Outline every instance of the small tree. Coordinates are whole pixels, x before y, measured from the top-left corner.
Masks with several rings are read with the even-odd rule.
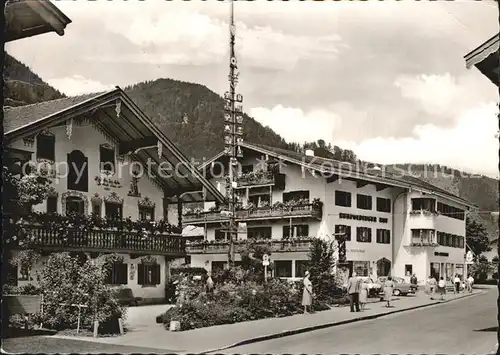
[[[42,317],[43,322],[55,329],[75,328],[78,320],[78,308],[70,305],[75,304],[88,306],[81,309],[81,326],[90,327],[94,321],[98,321],[102,324],[124,316],[126,308],[120,305],[116,293],[104,282],[109,268],[114,260],[113,255],[100,257],[95,260],[88,260],[83,263],[77,258],[72,256],[68,253],[58,253],[50,255],[44,266],[39,272],[39,284],[44,297],[44,311]]]
[[[257,282],[264,282],[264,267],[262,263],[262,259],[264,254],[271,255],[271,249],[268,245],[264,244],[260,244],[255,242],[251,240],[247,240],[241,247],[240,251],[241,259],[241,268],[246,272],[245,279],[250,280]],[[266,268],[270,271],[271,269],[271,265]]]
[[[332,241],[326,241],[318,238],[313,240],[309,252],[309,256],[308,267],[311,274],[310,278],[313,285],[313,289],[316,295],[319,300],[328,300],[334,297],[340,290],[336,277],[333,273],[336,262],[335,253],[336,255],[336,250]]]
[[[491,265],[485,256],[479,256],[479,258],[473,263],[475,264],[470,265],[469,271],[472,276],[477,280],[481,282],[486,280],[490,271],[492,271]]]

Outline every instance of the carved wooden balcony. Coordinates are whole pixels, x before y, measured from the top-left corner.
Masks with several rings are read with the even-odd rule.
[[[49,229],[40,225],[28,224],[22,226],[23,236],[21,242],[17,241],[17,247],[31,247],[49,250],[60,251],[72,251],[76,250],[81,251],[126,253],[143,254],[153,254],[173,256],[185,256],[185,241],[182,236],[175,234],[145,234],[139,231],[133,231],[106,229],[96,229],[84,230],[73,227],[69,227],[62,229]]]
[[[307,238],[276,239],[251,240],[251,239],[235,241],[235,250],[238,254],[240,248],[246,243],[250,243],[258,245],[268,245],[273,253],[285,252],[308,252],[310,249],[311,243],[314,238]],[[229,250],[229,241],[204,241],[202,242],[188,243],[186,248],[188,254],[226,254]]]

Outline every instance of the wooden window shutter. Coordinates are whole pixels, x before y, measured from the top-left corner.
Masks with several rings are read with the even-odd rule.
[[[158,284],[162,283],[160,282],[161,272],[160,266],[159,264],[155,264],[154,267],[154,279],[153,277],[154,284],[158,285]]]
[[[121,284],[125,284],[125,286],[128,282],[128,265],[127,263],[124,263],[120,264],[120,278],[119,283]]]
[[[143,264],[138,264],[138,276],[137,281],[138,279],[138,284],[143,285],[145,284],[145,265]]]

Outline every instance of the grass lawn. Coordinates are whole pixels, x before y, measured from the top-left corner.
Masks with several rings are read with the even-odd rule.
[[[158,353],[162,354],[169,353],[176,353],[176,350],[172,350],[148,348],[97,343],[86,341],[53,338],[49,336],[34,336],[30,337],[25,337],[2,339],[2,353],[30,353],[34,354],[41,353],[47,354],[62,353],[91,353],[95,354],[102,353],[120,353],[124,354],[135,353]]]

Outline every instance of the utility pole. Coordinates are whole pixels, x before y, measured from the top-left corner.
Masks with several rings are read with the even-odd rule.
[[[237,158],[242,157],[242,152],[239,143],[242,142],[242,129],[241,125],[243,121],[241,103],[243,99],[242,95],[236,93],[236,85],[238,81],[237,62],[235,52],[235,34],[236,30],[234,20],[234,0],[230,0],[230,49],[229,82],[230,90],[224,94],[225,103],[224,110],[225,129],[224,127],[225,151],[229,159],[229,177],[226,181],[226,195],[229,205],[229,241],[228,262],[230,267],[234,265],[234,242],[237,237],[237,228],[235,220],[235,206],[236,168],[238,164]]]

